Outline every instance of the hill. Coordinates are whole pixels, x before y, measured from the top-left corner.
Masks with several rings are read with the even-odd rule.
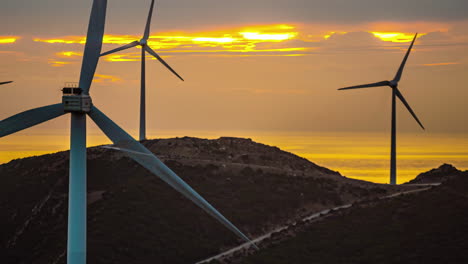
[[[288,234],[278,235],[270,240],[267,247],[245,258],[240,255],[229,263],[260,264],[267,264],[332,263],[337,264],[346,263],[468,263],[468,180],[468,171],[462,172],[451,166],[444,165],[418,177],[421,181],[436,175],[445,177],[447,172],[451,172],[450,176],[440,186],[432,187],[428,190],[394,197],[390,199],[378,199],[358,203],[346,210],[341,210],[319,220],[306,223]]]
[[[373,198],[411,188],[375,184],[346,178],[337,173],[290,153],[246,139],[236,138],[223,138],[212,140],[185,137],[181,138],[149,140],[143,143],[237,226],[251,236],[259,235],[285,223],[322,209],[360,200]],[[112,150],[96,147],[88,149],[88,263],[192,263],[240,243],[237,238],[201,210],[137,164],[120,153]],[[68,178],[68,151],[16,160],[0,166],[0,249],[1,263],[65,263]]]
[[[463,172],[458,170],[458,169],[453,166],[449,164],[444,164],[439,167],[440,168],[430,170],[430,171],[419,174],[416,178],[408,182],[407,184],[421,184],[440,183],[463,174]]]

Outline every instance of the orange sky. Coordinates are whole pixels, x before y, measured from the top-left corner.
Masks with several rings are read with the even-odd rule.
[[[185,78],[187,82],[180,82],[154,60],[147,64],[148,107],[149,129],[245,129],[307,131],[386,131],[389,123],[389,90],[382,88],[363,91],[339,92],[335,88],[355,84],[372,82],[392,78],[415,31],[420,33],[401,83],[401,90],[430,132],[468,132],[468,117],[462,113],[468,110],[462,96],[468,95],[468,89],[462,89],[466,82],[468,30],[464,29],[468,23],[463,22],[414,22],[410,23],[384,22],[363,23],[352,25],[287,23],[238,25],[207,29],[152,32],[149,44],[156,50]],[[18,35],[14,36],[0,36],[0,78],[7,80],[13,79],[16,83],[1,87],[4,91],[0,106],[0,111],[5,117],[25,109],[60,100],[59,90],[64,83],[77,80],[85,35],[69,35],[49,37]],[[92,92],[96,104],[103,107],[128,128],[137,126],[140,49],[134,48],[102,58]],[[140,39],[139,34],[120,34],[106,32],[104,51]],[[408,131],[417,131],[417,126],[406,112],[399,108],[399,128]],[[10,98],[21,98],[22,104],[17,103]]]
[[[299,16],[280,19],[265,14],[253,16],[248,12],[238,20],[228,19],[218,15],[212,17],[194,13],[193,22],[182,20],[173,27],[165,21],[173,21],[175,10],[168,8],[169,2],[162,1],[163,9],[155,14],[149,44],[187,81],[181,82],[155,60],[147,61],[148,117],[148,129],[220,131],[317,131],[346,133],[354,131],[387,133],[390,125],[390,89],[382,88],[338,93],[337,88],[351,85],[392,79],[415,32],[420,33],[400,84],[400,89],[428,130],[422,132],[403,107],[398,104],[398,130],[402,132],[457,134],[468,135],[468,106],[465,99],[468,95],[468,19],[457,14],[453,19],[422,17],[411,20],[404,19],[332,20],[323,18],[312,21]],[[80,5],[72,14],[68,12],[50,14],[34,13],[37,23],[12,23],[12,18],[5,15],[1,17],[0,46],[0,81],[15,80],[13,84],[3,86],[0,101],[0,119],[31,108],[58,102],[62,99],[60,91],[65,82],[78,81],[86,25],[89,10],[78,3],[64,2],[63,5]],[[134,48],[102,59],[99,64],[91,92],[93,102],[124,128],[133,131],[138,125],[139,82],[140,74],[139,58],[141,50]],[[130,9],[128,23],[118,20],[122,7],[110,5],[103,51],[140,39],[147,10],[147,3],[139,3]],[[28,134],[60,128],[68,129],[67,118],[63,118],[29,129]],[[17,21],[30,21],[29,13],[34,6],[17,9]],[[0,144],[9,139],[1,138]],[[189,12],[180,7],[182,13]],[[55,14],[59,19],[53,20]]]

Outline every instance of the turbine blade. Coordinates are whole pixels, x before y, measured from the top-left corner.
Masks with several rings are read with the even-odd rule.
[[[425,130],[425,128],[420,121],[403,96],[400,91],[396,88],[395,87],[396,91],[396,95],[401,101],[405,106],[414,118],[421,127],[421,128]]]
[[[83,91],[85,95],[89,94],[89,90],[93,79],[98,62],[101,51],[104,32],[106,12],[107,0],[94,0],[91,12],[87,35],[86,43],[85,45],[83,59],[80,77],[79,86]]]
[[[99,56],[104,56],[110,54],[123,50],[137,46],[140,43],[137,41],[133,41],[135,42],[132,42],[123,46],[119,47],[109,51],[103,53]]]
[[[148,16],[146,25],[144,34],[143,39],[147,40],[149,37],[150,31],[150,27],[151,21],[154,5],[155,0],[152,0],[149,13]]]
[[[391,85],[389,81],[383,81],[381,82],[374,83],[361,85],[347,87],[338,89],[339,90],[357,89],[363,88],[367,88],[378,87]]]
[[[181,80],[184,81],[184,79],[169,66],[157,53],[148,46],[146,46],[148,45],[144,46],[145,50],[152,55],[157,59],[165,66],[174,74]]]
[[[4,120],[0,121],[0,138],[44,122],[60,116],[65,114],[64,109],[62,103],[37,108],[23,112],[10,117]]]
[[[91,118],[106,135],[117,146],[125,149],[124,153],[129,157],[163,180],[165,182],[194,203],[234,233],[246,241],[251,242],[249,238],[245,235],[210,204],[184,181],[158,159],[154,154],[133,138],[122,129],[98,109],[98,108],[94,106],[88,114]]]
[[[404,68],[410,53],[417,37],[418,33],[416,33],[412,42],[404,58],[396,75],[394,79],[396,82],[400,81]]]
[[[0,85],[9,84],[7,83],[11,83],[14,81],[7,81],[5,82],[0,82]]]

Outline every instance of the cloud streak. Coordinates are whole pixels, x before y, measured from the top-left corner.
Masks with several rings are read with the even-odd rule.
[[[435,63],[423,64],[423,66],[427,66],[431,67],[436,66],[443,66],[454,65],[458,65],[462,63],[454,62],[442,62],[440,63]]]
[[[16,42],[20,37],[16,36],[0,36],[0,44],[11,44]]]
[[[422,30],[418,38],[422,37],[430,33],[430,29],[436,29],[443,32],[448,30],[446,24],[426,23],[420,22],[412,24],[392,23],[379,22],[355,27],[354,26],[287,24],[253,25],[240,26],[221,29],[192,32],[181,31],[177,32],[163,32],[150,36],[148,44],[165,55],[172,55],[179,54],[199,56],[203,54],[209,56],[217,55],[226,56],[300,56],[307,54],[313,54],[318,49],[330,43],[334,45],[338,36],[356,32],[357,28],[369,35],[368,39],[379,40],[383,43],[403,43],[410,42],[414,35],[413,28],[418,28]],[[35,42],[51,44],[84,44],[86,40],[84,36],[65,36],[53,38],[34,38]],[[110,49],[117,45],[124,45],[139,39],[139,35],[122,35],[106,34],[103,43]],[[139,60],[139,55],[133,51],[106,56],[105,60],[117,62],[134,61]],[[61,58],[70,58],[82,54],[77,52],[65,51],[56,55]]]

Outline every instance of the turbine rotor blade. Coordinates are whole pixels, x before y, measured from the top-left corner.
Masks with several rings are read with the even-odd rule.
[[[144,34],[143,39],[147,40],[149,37],[150,31],[150,27],[151,21],[154,5],[155,0],[152,0],[149,13],[148,16],[146,25]]]
[[[140,44],[139,43],[138,41],[133,41],[135,42],[132,42],[123,46],[119,47],[109,51],[105,52],[101,54],[100,55],[100,56],[104,56],[110,54],[123,50],[131,48],[136,46]]]
[[[251,242],[249,238],[245,235],[210,204],[184,181],[171,170],[150,151],[137,141],[135,140],[97,108],[94,106],[88,114],[91,118],[114,144],[127,150],[131,150],[133,152],[123,151],[126,155],[160,178],[180,193],[193,202],[210,215],[217,220],[234,233],[247,242]]]
[[[425,129],[425,128],[420,121],[403,96],[400,91],[396,88],[395,87],[396,91],[396,95],[401,101],[417,122],[421,127],[424,131]]]
[[[394,81],[399,82],[401,78],[404,68],[410,53],[417,37],[418,33],[416,33],[412,42],[402,62],[396,75],[395,76]]]
[[[169,66],[157,53],[148,46],[144,46],[145,50],[152,55],[163,64],[167,68],[181,80],[184,81],[184,79]]]
[[[7,83],[11,83],[14,81],[7,81],[5,82],[0,82],[0,85],[9,84]]]
[[[0,138],[44,122],[55,118],[65,114],[64,109],[62,103],[58,103],[60,104],[56,104],[33,109],[17,114],[1,121],[0,122]]]
[[[94,0],[91,12],[84,52],[82,65],[80,77],[79,86],[83,91],[85,95],[89,94],[89,90],[93,79],[98,62],[101,51],[104,32],[106,12],[107,0]]]
[[[364,88],[380,87],[385,86],[389,86],[390,84],[390,82],[388,81],[384,81],[375,83],[360,85],[347,87],[338,89],[339,90],[357,89]]]

